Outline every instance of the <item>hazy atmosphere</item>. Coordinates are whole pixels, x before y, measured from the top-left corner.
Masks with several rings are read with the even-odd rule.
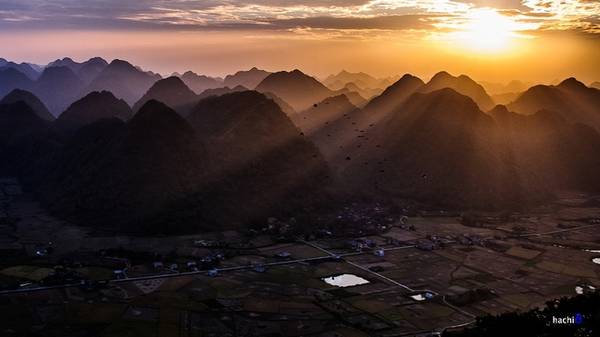
[[[600,325],[600,0],[0,0],[0,337],[393,337],[598,337]]]
[[[340,70],[363,71],[379,76],[395,75],[408,72],[428,78],[440,69],[467,74],[477,79],[507,81],[515,78],[528,81],[549,82],[568,76],[575,76],[586,83],[600,78],[600,2],[587,0],[545,1],[540,0],[420,1],[398,0],[308,1],[267,0],[244,1],[194,0],[168,1],[151,0],[141,1],[70,1],[1,0],[0,5],[0,36],[4,57],[45,64],[66,54],[80,61],[96,56],[127,59],[143,67],[165,74],[188,70],[215,76],[222,76],[234,71],[255,66],[271,70],[288,70],[299,68],[315,76],[324,76]]]

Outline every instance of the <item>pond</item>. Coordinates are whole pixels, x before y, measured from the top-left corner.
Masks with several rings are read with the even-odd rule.
[[[369,281],[361,277],[357,276],[353,274],[341,274],[323,278],[321,280],[325,282],[330,285],[345,288],[343,287],[348,287],[366,284],[370,283]]]

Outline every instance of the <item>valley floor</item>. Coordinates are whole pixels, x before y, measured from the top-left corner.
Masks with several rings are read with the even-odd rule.
[[[600,204],[592,196],[567,192],[555,203],[524,213],[498,214],[471,213],[453,217],[442,212],[399,219],[376,235],[357,238],[342,238],[327,234],[289,242],[279,242],[275,236],[258,233],[250,237],[234,231],[201,235],[147,238],[109,235],[67,224],[50,216],[21,189],[16,179],[0,178],[0,314],[4,323],[0,334],[10,336],[334,336],[392,336],[425,335],[467,325],[477,316],[529,309],[542,305],[548,300],[593,290],[600,286],[600,265],[593,262],[600,254]],[[339,287],[325,283],[323,279],[348,274],[367,281],[360,285]]]

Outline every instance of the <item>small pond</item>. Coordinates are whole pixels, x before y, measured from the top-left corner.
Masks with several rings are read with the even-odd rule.
[[[330,285],[345,288],[343,287],[348,287],[366,284],[370,283],[369,281],[361,277],[357,276],[353,274],[342,274],[340,275],[336,275],[328,277],[322,278],[322,282],[323,281]]]

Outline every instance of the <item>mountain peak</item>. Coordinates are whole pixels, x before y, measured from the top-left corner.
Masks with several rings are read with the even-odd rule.
[[[115,59],[107,66],[111,68],[123,69],[132,70],[136,70],[137,72],[137,68],[130,63],[126,61],[118,59]]]
[[[108,65],[108,62],[106,60],[101,57],[93,57],[91,58],[85,62],[83,63],[92,63],[97,64]]]
[[[270,74],[257,85],[256,90],[263,93],[273,93],[289,104],[297,111],[302,111],[310,107],[311,105],[331,96],[332,92],[321,83],[314,78],[301,72],[300,70],[296,69],[290,72],[283,71]]]
[[[402,81],[404,81],[410,79],[419,79],[419,78],[411,74],[407,73],[403,75],[397,82]]]
[[[156,100],[161,102],[174,109],[182,115],[187,115],[192,106],[198,101],[197,95],[185,84],[181,78],[173,76],[155,82],[139,101],[135,103],[133,107],[133,111],[137,111],[147,102],[151,100]]]
[[[167,144],[171,143],[171,146],[177,147],[181,145],[191,146],[194,133],[192,126],[173,109],[159,101],[152,99],[145,103],[128,123],[129,136],[132,141],[153,142],[157,144]]]
[[[132,128],[140,128],[140,130],[161,129],[166,129],[175,128],[179,131],[189,133],[193,132],[188,123],[172,109],[163,103],[153,99],[151,99],[142,106],[129,123]]]
[[[125,101],[117,98],[110,91],[94,91],[69,106],[57,119],[57,126],[63,130],[74,130],[102,119],[117,118],[126,120],[130,117],[132,113],[130,108]]]
[[[189,89],[185,84],[179,77],[172,76],[158,81],[152,86],[150,90],[157,89],[165,89],[169,88],[170,89],[174,88],[181,89],[185,89],[189,90]]]
[[[58,77],[63,76],[76,77],[75,73],[68,67],[66,66],[52,66],[44,69],[43,73],[40,77],[39,81],[43,81],[45,77]]]
[[[489,114],[494,116],[497,115],[501,115],[509,113],[509,112],[508,108],[504,105],[500,104],[497,104],[493,109],[489,111]]]
[[[456,78],[453,76],[445,71],[441,71],[437,73],[431,78],[431,82],[433,82],[435,80],[442,80],[452,78]]]
[[[387,88],[378,96],[374,98],[367,104],[366,109],[368,109],[379,115],[384,116],[392,112],[401,106],[406,100],[411,95],[424,85],[424,83],[421,79],[410,74],[405,74],[397,81]]]
[[[430,92],[447,87],[453,89],[459,93],[470,97],[480,106],[482,110],[487,110],[493,108],[493,102],[491,98],[480,84],[476,82],[466,75],[461,75],[458,77],[453,76],[444,70],[434,75],[430,81],[420,90],[423,92]]]
[[[578,89],[583,88],[587,88],[584,84],[573,77],[571,77],[562,81],[558,86],[559,88]]]
[[[10,93],[0,100],[0,104],[10,104],[15,103],[20,101],[26,103],[35,113],[39,117],[44,120],[50,121],[54,120],[54,117],[49,111],[42,101],[32,93],[28,91],[20,89],[13,89]]]

